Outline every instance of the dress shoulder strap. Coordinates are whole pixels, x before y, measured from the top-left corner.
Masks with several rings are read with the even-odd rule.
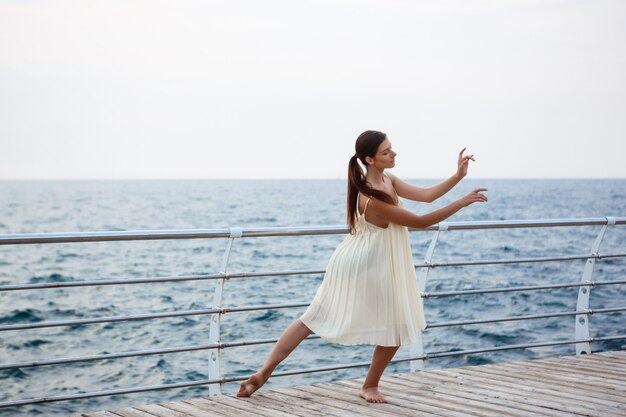
[[[371,196],[367,199],[365,204],[363,213],[361,214],[359,211],[359,207],[360,197],[361,193],[358,193],[357,198],[357,214],[359,214],[362,216],[364,216],[369,202],[372,197]]]
[[[370,196],[366,201],[364,208],[363,215],[364,216],[366,212],[367,208],[367,206],[372,197]]]

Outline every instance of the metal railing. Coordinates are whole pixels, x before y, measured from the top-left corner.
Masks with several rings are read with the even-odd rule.
[[[568,316],[576,316],[573,339],[490,347],[448,352],[425,352],[421,332],[418,343],[410,346],[410,357],[395,359],[390,363],[409,362],[411,371],[424,370],[424,361],[429,359],[535,347],[576,344],[576,354],[591,353],[591,343],[605,341],[626,339],[626,334],[593,338],[589,336],[589,315],[626,311],[626,305],[593,310],[589,308],[590,290],[597,286],[626,284],[626,280],[592,281],[594,263],[602,259],[626,257],[626,253],[600,254],[599,248],[609,226],[626,224],[626,217],[604,217],[599,218],[455,222],[443,222],[425,229],[410,229],[434,232],[423,262],[415,265],[421,298],[429,298],[568,288],[579,288],[576,311],[562,311],[531,315],[499,317],[487,319],[429,323],[425,329]],[[220,354],[223,349],[235,347],[275,343],[275,338],[222,343],[220,339],[221,317],[225,314],[249,311],[305,307],[307,303],[239,306],[227,308],[222,305],[222,296],[225,282],[230,279],[260,277],[323,274],[325,270],[299,270],[227,273],[229,257],[235,240],[247,237],[345,234],[349,229],[345,226],[300,227],[230,228],[223,229],[140,231],[82,233],[57,233],[0,235],[0,245],[50,244],[58,243],[169,239],[187,239],[228,238],[219,273],[213,274],[155,277],[123,280],[98,280],[10,285],[0,286],[0,292],[13,291],[30,291],[51,288],[122,285],[186,281],[215,280],[213,308],[207,309],[93,318],[18,324],[0,326],[0,332],[42,328],[199,315],[211,315],[209,340],[206,344],[147,350],[120,352],[79,357],[55,358],[33,361],[0,364],[0,370],[54,365],[205,350],[209,351],[209,379],[111,390],[0,402],[0,408],[4,408],[53,402],[205,385],[209,386],[210,395],[220,395],[222,384],[248,379],[244,377],[225,377],[220,374]],[[435,263],[432,259],[439,237],[443,231],[514,228],[571,227],[578,226],[601,226],[589,253],[576,256],[565,256]],[[430,269],[460,266],[491,265],[583,260],[587,259],[580,282],[573,283],[441,292],[425,292]],[[276,372],[271,376],[284,376],[368,366],[369,361],[331,366]],[[319,339],[318,335],[310,335],[306,340]]]

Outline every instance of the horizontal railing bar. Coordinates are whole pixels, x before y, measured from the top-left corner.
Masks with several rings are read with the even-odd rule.
[[[287,308],[304,307],[310,305],[307,303],[302,304],[287,304],[265,305],[250,306],[226,308],[217,308],[198,310],[190,310],[174,312],[141,314],[137,315],[121,316],[106,317],[48,322],[25,323],[10,325],[0,326],[0,331],[7,331],[28,329],[69,326],[76,325],[105,323],[162,318],[190,316],[197,315],[222,314],[234,312],[252,311]]]
[[[458,296],[476,294],[498,293],[505,292],[530,291],[533,290],[554,289],[575,287],[607,285],[626,284],[626,280],[612,281],[589,281],[566,284],[556,284],[546,285],[530,286],[501,288],[489,288],[474,290],[451,291],[445,292],[424,292],[420,293],[423,298],[443,297],[452,296]]]
[[[219,379],[211,379],[195,381],[189,381],[181,383],[120,389],[50,397],[46,397],[5,402],[0,403],[0,408],[6,408],[27,405],[98,397],[169,389],[182,388],[220,383],[221,384],[246,380],[247,376],[241,377],[223,377]],[[626,335],[598,338],[587,338],[571,340],[512,345],[494,347],[461,351],[432,353],[404,358],[392,359],[389,363],[397,363],[418,360],[427,360],[450,356],[456,356],[506,350],[580,343],[591,343],[610,340],[617,340],[626,339]],[[369,366],[371,362],[367,361],[350,364],[294,370],[273,373],[271,377],[277,377],[336,370]]]
[[[470,261],[448,262],[440,262],[438,263],[434,262],[415,264],[414,268],[427,268],[446,267],[463,266],[486,265],[512,264],[527,263],[535,263],[557,261],[584,260],[591,259],[596,259],[600,260],[606,258],[626,257],[626,254],[594,255],[588,254],[590,255],[583,255],[560,257],[523,258],[518,258],[499,260],[486,260]]]
[[[560,312],[543,314],[519,316],[511,316],[499,318],[478,320],[464,321],[440,322],[439,323],[427,324],[426,329],[430,328],[445,327],[478,324],[499,322],[503,322],[525,320],[545,318],[565,316],[595,314],[614,312],[626,311],[626,307],[614,307],[616,308],[594,309],[587,309],[570,312]]]
[[[315,269],[316,270],[299,270],[277,271],[232,273],[225,273],[190,275],[178,276],[154,277],[129,279],[111,280],[100,280],[61,282],[10,285],[0,286],[0,291],[33,290],[53,288],[60,288],[94,286],[138,284],[165,282],[190,281],[220,279],[227,279],[261,277],[307,275],[323,274],[327,271]],[[414,265],[415,268],[430,267],[428,268],[454,266],[499,264],[555,261],[588,259],[592,258],[597,259],[621,257],[626,257],[626,254],[612,254],[608,255],[587,255],[567,257],[531,258],[500,260],[492,260],[459,262],[418,264]]]
[[[591,343],[605,341],[626,339],[626,335],[618,335],[616,336],[576,339],[560,341],[541,342],[537,343],[509,345],[486,348],[473,349],[461,351],[431,353],[427,353],[424,355],[426,360],[430,359],[471,354],[492,352],[506,350],[511,350],[524,348],[543,347],[570,344],[584,343],[588,342]],[[410,358],[402,360],[411,360]]]
[[[303,275],[320,274],[325,273],[325,270],[295,270],[291,271],[248,272],[238,273],[222,273],[198,275],[172,276],[114,280],[100,280],[42,283],[0,286],[0,291],[31,290],[49,288],[59,288],[74,287],[93,286],[116,285],[153,283],[164,282],[187,281],[222,279],[262,277]]]
[[[157,230],[117,231],[83,232],[59,233],[22,234],[0,235],[0,245],[37,244],[90,242],[114,241],[149,240],[176,239],[192,239],[225,238],[231,237],[231,228],[220,228],[218,229]],[[241,228],[242,233],[241,237],[286,236],[341,234],[349,232],[347,226],[332,225],[330,226],[309,226]]]
[[[101,391],[66,395],[19,400],[0,403],[0,409],[4,408],[28,405],[54,402],[74,400],[117,395],[171,389],[192,387],[217,383],[222,383],[222,379],[212,379],[208,380],[189,381],[178,383],[130,388],[125,388]]]
[[[214,349],[223,349],[231,347],[237,347],[273,343],[279,341],[275,337],[268,339],[262,339],[246,341],[185,346],[179,347],[138,351],[134,351],[77,357],[64,358],[34,361],[16,363],[0,364],[0,370],[54,365],[83,362],[131,357],[136,357],[153,355],[205,350]],[[304,339],[318,339],[321,337],[313,334]]]
[[[227,238],[241,232],[241,237],[287,236],[335,234],[342,234],[347,233],[349,229],[346,225],[332,225],[330,226],[306,226],[238,228],[163,230],[111,231],[89,232],[57,233],[13,234],[0,235],[0,245],[35,244],[84,242],[143,240],[174,239]],[[605,225],[609,222],[605,216],[600,218],[504,220],[445,222],[447,230],[491,229],[511,228],[581,226]],[[423,229],[409,228],[413,231],[439,230],[439,223]],[[615,224],[626,224],[626,217],[613,217]]]
[[[502,220],[468,221],[446,222],[447,230],[466,230],[489,229],[523,228],[546,227],[586,226],[601,225],[605,225],[609,222],[609,218],[615,220],[615,224],[626,224],[626,217],[602,217],[598,218],[574,218],[554,219]],[[439,230],[439,224],[428,227],[428,230]],[[415,229],[411,228],[410,230],[426,230],[424,229]]]

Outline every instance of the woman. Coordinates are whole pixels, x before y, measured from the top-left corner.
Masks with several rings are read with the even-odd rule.
[[[446,193],[467,174],[469,160],[475,161],[473,155],[463,156],[464,149],[459,153],[457,173],[439,184],[428,188],[415,187],[384,171],[395,166],[395,154],[385,133],[370,130],[364,132],[357,138],[355,155],[350,159],[347,202],[347,217],[350,233],[335,250],[327,266],[323,281],[306,311],[285,330],[262,367],[240,386],[238,397],[248,397],[266,382],[277,365],[284,360],[299,343],[313,332],[327,341],[346,345],[363,344],[376,345],[371,365],[359,395],[369,402],[387,402],[378,390],[378,384],[384,370],[400,346],[416,342],[420,331],[427,327],[417,284],[407,227],[424,228],[443,221],[464,207],[476,202],[486,202],[485,188],[479,188],[445,207],[421,216],[404,209],[398,197],[424,202],[432,202]],[[357,160],[367,168],[365,175]]]

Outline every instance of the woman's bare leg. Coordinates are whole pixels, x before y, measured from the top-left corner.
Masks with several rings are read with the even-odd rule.
[[[268,379],[278,364],[284,360],[304,339],[312,333],[310,329],[304,325],[300,319],[295,319],[285,330],[276,343],[272,351],[266,360],[263,366],[247,380],[241,383],[240,388],[236,395],[238,397],[247,397],[260,388]]]
[[[359,393],[360,396],[370,402],[389,402],[378,392],[378,383],[386,367],[393,357],[399,348],[399,346],[383,346],[377,345],[375,348],[371,364],[367,376]]]

